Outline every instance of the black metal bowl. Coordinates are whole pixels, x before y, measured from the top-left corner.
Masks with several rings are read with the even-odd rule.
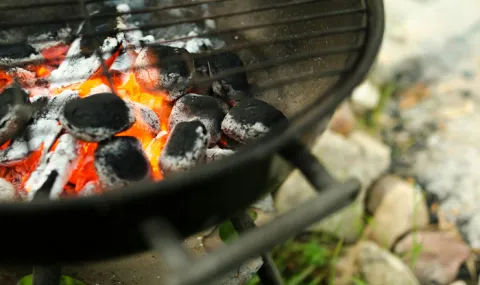
[[[277,22],[304,17],[296,22],[267,26],[261,29],[243,31],[236,34],[251,43],[269,36],[273,39],[298,35],[308,32],[324,33],[315,38],[310,37],[299,40],[291,40],[261,47],[263,59],[259,59],[253,48],[242,54],[247,62],[247,67],[272,60],[278,63],[247,72],[259,87],[256,95],[287,113],[291,123],[288,129],[271,135],[245,148],[230,158],[154,183],[144,183],[130,186],[122,190],[109,192],[99,196],[53,201],[34,201],[30,203],[0,204],[1,251],[0,262],[28,264],[68,263],[117,257],[148,249],[143,232],[143,224],[151,218],[162,217],[171,223],[183,236],[187,236],[227,219],[237,211],[243,209],[260,197],[268,190],[268,179],[275,176],[272,165],[276,154],[299,136],[312,131],[319,121],[328,117],[338,104],[349,95],[353,88],[363,80],[373,63],[381,42],[384,26],[382,0],[296,1],[303,2],[293,6],[286,6],[293,1],[260,1],[248,0],[222,3],[215,7],[221,14],[222,9],[241,11],[269,5],[286,5],[272,10],[254,13],[239,13],[235,21],[220,17],[216,19],[218,28],[228,28],[243,23]],[[294,58],[303,55],[303,59],[288,64],[280,58]],[[274,80],[275,88],[266,88]],[[232,37],[231,44],[235,45],[236,38]]]

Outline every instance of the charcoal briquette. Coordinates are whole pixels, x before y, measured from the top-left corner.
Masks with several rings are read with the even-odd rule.
[[[127,102],[135,111],[136,112],[139,123],[143,129],[155,135],[159,133],[161,129],[160,120],[155,112],[150,108],[142,104],[136,102],[128,101]]]
[[[142,49],[135,62],[135,78],[140,85],[147,90],[155,93],[159,91],[166,91],[168,100],[172,101],[177,99],[186,94],[189,84],[193,74],[194,67],[187,50],[182,48],[178,48],[160,45],[150,45]]]
[[[172,173],[184,171],[191,169],[197,165],[204,162],[206,152],[209,140],[208,130],[200,121],[196,120],[195,121],[183,122],[178,123],[172,130],[159,159],[159,165],[164,175],[168,175]]]
[[[80,99],[71,100],[66,103],[60,117],[60,121],[64,128],[68,130],[73,135],[78,138],[85,141],[99,141],[107,139],[131,127],[135,121],[135,115],[133,111],[124,100],[112,93],[100,93]]]
[[[271,131],[272,128],[285,128],[288,122],[288,121],[282,112],[265,102],[257,99],[250,98],[241,101],[234,107],[230,111],[226,116],[222,123],[222,131],[231,138],[239,142],[244,144],[264,136]]]
[[[26,122],[24,122],[22,117],[20,113],[18,107],[27,104],[29,101],[29,95],[24,91],[20,89],[10,88],[6,88],[0,95],[0,145],[2,145],[7,141],[14,135],[22,131],[20,128],[26,127]],[[17,95],[17,90],[18,92],[18,98]]]
[[[212,145],[216,144],[219,140],[221,136],[221,123],[228,110],[224,103],[217,99],[212,97],[195,94],[188,94],[176,101],[169,118],[169,126],[172,130],[178,122],[183,122],[195,120],[199,120],[207,129],[210,135],[209,144]]]
[[[102,185],[110,187],[116,187],[128,185],[128,184],[145,180],[150,178],[151,170],[150,164],[143,150],[141,143],[137,138],[128,136],[119,136],[99,143],[94,155],[94,163],[97,174]]]
[[[217,147],[210,148],[206,150],[206,162],[209,163],[223,159],[234,154],[235,153],[233,150],[225,149],[219,148],[221,147],[215,146]]]
[[[243,99],[251,97],[250,92],[250,86],[245,72],[242,72],[231,75],[225,76],[213,82],[212,83],[212,88],[214,95],[218,96],[233,106]],[[229,52],[212,55],[209,59],[209,71],[212,76],[220,75],[224,72],[238,68],[243,68],[244,66],[243,62],[237,54]]]
[[[112,17],[117,11],[116,7],[104,5],[101,9],[91,14],[95,16],[90,19],[90,25],[97,36],[95,37],[82,37],[80,44],[80,50],[82,55],[87,56],[92,56],[99,44],[102,45],[108,36],[115,36],[116,32],[117,25],[117,21],[116,17]],[[79,33],[82,34],[88,33],[89,24],[84,24],[81,28]]]

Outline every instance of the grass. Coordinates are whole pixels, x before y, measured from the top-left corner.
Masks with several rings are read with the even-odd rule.
[[[344,248],[343,240],[337,239],[330,235],[326,234],[309,233],[300,237],[292,239],[283,244],[278,246],[272,251],[272,255],[287,285],[335,285],[336,269],[336,264],[341,255]],[[247,285],[261,285],[258,276],[254,276]]]
[[[80,281],[79,281],[67,276],[61,276],[60,283],[60,285],[86,285],[86,284]],[[32,285],[33,283],[33,276],[31,275],[29,275],[24,277],[16,284],[19,285]]]

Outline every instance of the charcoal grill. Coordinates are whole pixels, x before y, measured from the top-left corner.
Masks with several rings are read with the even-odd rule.
[[[170,284],[205,284],[218,275],[234,268],[246,260],[268,251],[271,247],[345,205],[354,198],[359,185],[356,181],[335,182],[322,167],[300,140],[306,135],[316,136],[320,131],[317,126],[329,118],[337,105],[364,79],[376,56],[383,34],[383,5],[381,0],[285,0],[281,1],[225,0],[205,0],[201,1],[182,1],[142,8],[127,13],[137,16],[159,13],[179,9],[192,9],[201,5],[209,6],[210,14],[143,24],[138,29],[147,30],[210,20],[216,21],[216,28],[199,36],[220,38],[227,43],[221,51],[237,52],[245,63],[245,67],[228,70],[207,79],[194,79],[191,86],[202,86],[229,75],[246,72],[252,84],[255,97],[263,100],[278,108],[289,118],[290,125],[285,129],[274,130],[267,136],[246,147],[230,158],[155,182],[146,182],[96,196],[54,201],[38,198],[30,203],[0,204],[0,225],[7,234],[2,235],[0,262],[12,264],[42,264],[47,266],[37,268],[37,283],[48,284],[58,276],[58,268],[49,265],[81,262],[118,257],[153,248],[160,250],[171,263],[174,274]],[[83,37],[92,39],[112,31],[94,31],[91,24],[96,16],[88,16],[88,5],[97,4],[102,0],[68,0],[24,1],[4,1],[0,8],[0,28],[5,34],[3,44],[11,44],[23,41],[29,36],[51,27],[69,23],[73,26],[85,21],[86,32]],[[258,229],[250,229],[247,217],[241,215],[243,209],[268,192],[271,178],[276,176],[273,165],[279,155],[301,170],[306,177],[320,192],[319,196],[303,206]],[[233,217],[238,231],[247,230],[238,241],[201,262],[192,264],[183,254],[178,240]],[[264,266],[261,272],[263,284],[280,284],[268,255],[264,255]],[[105,17],[117,16],[122,13],[116,13]],[[167,61],[180,60],[173,57]]]

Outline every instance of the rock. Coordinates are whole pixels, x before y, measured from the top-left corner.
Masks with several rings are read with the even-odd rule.
[[[372,187],[367,196],[367,208],[373,215],[373,222],[369,225],[370,231],[369,235],[372,240],[389,249],[399,237],[411,230],[426,227],[429,222],[429,214],[427,206],[422,194],[418,189],[398,177],[389,175],[381,179]]]
[[[413,265],[413,271],[422,284],[448,284],[455,279],[462,263],[466,262],[470,255],[470,250],[466,244],[451,232],[420,231],[422,232],[413,232],[398,242],[395,248],[395,253],[404,257],[405,262]]]
[[[374,109],[378,105],[380,98],[380,93],[378,88],[369,81],[365,81],[360,85],[356,88],[354,90],[351,97],[354,109],[360,112],[362,112]]]
[[[313,153],[318,157],[330,174],[340,181],[345,181],[350,178],[354,177],[360,180],[363,188],[366,189],[374,179],[378,178],[382,173],[386,171],[390,163],[390,149],[386,146],[361,131],[355,131],[347,138],[339,134],[327,130],[317,141],[313,147]],[[363,204],[364,194],[363,190],[356,201],[351,205],[312,227],[313,230],[324,231],[336,234],[339,237],[344,238],[346,242],[353,242],[357,240],[362,229],[364,208]],[[275,198],[275,203],[277,210],[281,213],[286,211],[299,205],[317,193],[304,178],[298,170],[294,170],[290,175],[278,191]]]
[[[458,280],[454,282],[449,285],[466,285],[468,284],[464,281],[462,280]]]
[[[349,103],[344,101],[337,109],[331,119],[329,126],[330,130],[337,133],[342,135],[347,136],[352,132],[355,125],[355,120],[356,122],[355,116],[353,112]]]
[[[402,285],[420,285],[419,281],[416,278],[407,265],[402,262],[401,259],[395,256],[386,250],[381,248],[373,242],[366,241],[359,244],[358,264],[364,280],[368,285],[385,285],[389,284]]]

